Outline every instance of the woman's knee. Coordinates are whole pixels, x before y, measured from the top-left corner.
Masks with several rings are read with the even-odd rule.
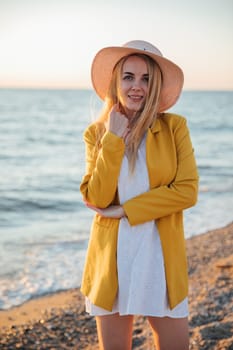
[[[148,317],[148,320],[152,328],[154,336],[155,341],[156,349],[161,350],[189,350],[189,340],[188,319],[186,318],[154,317]]]
[[[113,314],[115,315],[100,316],[96,317],[97,330],[100,348],[102,350],[127,350],[131,349],[132,339],[133,316],[119,316],[119,314]]]

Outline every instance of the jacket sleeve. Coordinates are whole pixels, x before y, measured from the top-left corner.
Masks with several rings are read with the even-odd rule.
[[[85,131],[84,136],[86,151],[86,172],[83,178],[80,186],[80,190],[83,196],[83,199],[95,206],[102,208],[108,207],[112,202],[115,197],[118,183],[118,179],[125,148],[125,145],[123,139],[110,132],[105,132],[101,140],[101,144],[99,150],[96,150],[96,134],[95,123]]]
[[[174,139],[177,157],[177,169],[175,177],[172,183],[154,188],[127,201],[123,205],[126,214],[131,225],[136,225],[163,217],[185,209],[194,205],[197,201],[198,187],[198,173],[188,129],[186,124],[186,120],[183,118],[174,131]]]

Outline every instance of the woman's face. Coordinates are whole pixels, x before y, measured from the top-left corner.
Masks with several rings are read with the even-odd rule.
[[[124,63],[120,82],[119,91],[119,100],[124,109],[124,110],[128,117],[133,117],[137,111],[141,109],[144,102],[146,98],[148,91],[148,78],[149,80],[147,65],[145,61],[141,57],[135,56],[130,56]]]

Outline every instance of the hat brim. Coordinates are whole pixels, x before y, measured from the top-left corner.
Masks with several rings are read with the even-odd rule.
[[[171,61],[162,56],[157,55],[150,52],[132,48],[126,47],[107,47],[102,49],[98,52],[94,58],[91,69],[91,77],[93,86],[96,92],[101,99],[104,100],[108,91],[109,86],[113,70],[116,64],[120,59],[124,57],[136,53],[144,54],[150,57],[157,63],[161,70],[163,78],[162,90],[161,91],[159,105],[159,112],[162,112],[168,109],[175,104],[180,95],[183,86],[184,78],[181,68]]]

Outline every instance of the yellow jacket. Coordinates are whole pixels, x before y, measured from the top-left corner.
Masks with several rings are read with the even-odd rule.
[[[150,186],[150,190],[125,202],[123,206],[126,214],[131,225],[137,225],[155,219],[160,236],[163,252],[169,303],[171,310],[188,295],[188,280],[182,210],[192,206],[197,202],[198,184],[198,176],[196,164],[185,118],[169,113],[165,113],[155,121],[154,125],[148,130],[146,137],[146,157]],[[92,226],[81,288],[82,293],[90,298],[92,303],[107,310],[111,310],[116,296],[118,287],[117,268],[117,240],[119,219],[104,218],[96,213]],[[96,206],[102,208],[118,203],[117,188],[118,180],[125,149],[124,141],[119,137],[107,131],[101,139],[100,151],[95,151],[96,135],[96,129],[103,126],[97,123],[89,126],[84,133],[84,138],[86,146],[86,172],[80,187],[84,199]]]

